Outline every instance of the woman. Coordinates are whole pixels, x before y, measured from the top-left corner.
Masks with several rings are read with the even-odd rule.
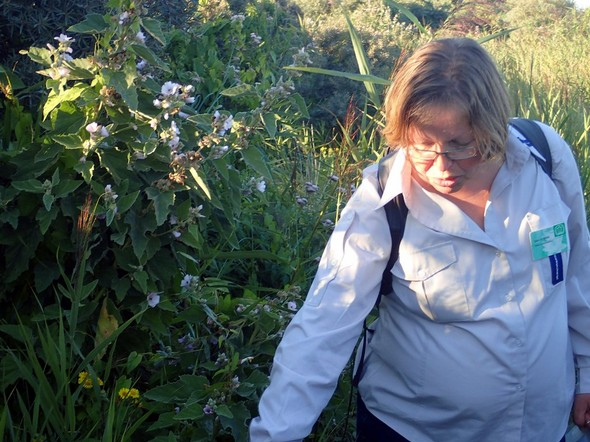
[[[508,126],[509,104],[505,87],[491,57],[471,39],[446,39],[431,42],[418,50],[401,66],[386,96],[384,137],[389,145],[400,149],[381,198],[377,193],[376,166],[369,167],[360,186],[347,205],[326,248],[306,302],[290,324],[276,353],[270,384],[260,400],[260,416],[251,422],[251,441],[297,441],[307,436],[330,396],[358,338],[364,319],[373,307],[392,244],[383,205],[402,192],[409,211],[397,261],[393,268],[393,292],[381,299],[379,315],[367,349],[359,386],[357,441],[445,442],[450,441],[562,441],[574,399],[574,419],[581,428],[590,426],[590,261],[589,237],[579,174],[570,148],[551,128],[541,125],[552,151],[553,177],[543,172],[529,149]],[[575,386],[574,363],[579,371],[579,384]]]

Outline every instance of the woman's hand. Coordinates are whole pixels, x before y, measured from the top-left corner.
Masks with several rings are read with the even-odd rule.
[[[577,394],[575,397],[573,409],[573,416],[575,424],[579,426],[582,429],[590,429],[590,393],[586,393],[582,394]]]

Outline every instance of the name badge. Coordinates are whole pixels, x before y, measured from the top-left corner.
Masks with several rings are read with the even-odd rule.
[[[536,231],[530,232],[530,237],[533,260],[539,260],[564,252],[568,250],[568,244],[567,231],[565,223],[560,223],[551,227]]]

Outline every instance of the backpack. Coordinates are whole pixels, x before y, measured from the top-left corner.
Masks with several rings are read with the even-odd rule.
[[[390,256],[383,272],[379,294],[375,305],[378,307],[382,296],[393,292],[392,283],[393,279],[391,270],[398,258],[400,242],[403,236],[408,210],[403,199],[404,195],[400,194],[384,205],[392,242]],[[538,162],[542,169],[548,176],[552,178],[552,163],[550,147],[542,130],[535,121],[523,118],[513,118],[508,122],[522,135],[517,138],[529,147],[533,156]],[[382,196],[397,150],[395,150],[382,157],[378,166],[378,194]],[[363,341],[359,364],[354,373],[352,381],[353,386],[358,386],[363,369],[367,339],[367,332],[372,331],[367,327],[366,319],[363,328],[362,341]]]

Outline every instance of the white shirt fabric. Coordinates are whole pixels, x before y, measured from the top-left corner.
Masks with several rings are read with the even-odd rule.
[[[590,246],[582,191],[577,167],[569,147],[550,127],[541,125],[552,149],[553,180],[547,176],[511,128],[505,161],[493,183],[485,212],[484,231],[447,199],[425,190],[413,181],[403,153],[398,154],[381,199],[377,193],[376,164],[364,170],[363,181],[347,205],[327,245],[305,303],[289,325],[275,355],[270,384],[259,403],[260,415],[250,425],[251,442],[299,441],[306,437],[333,393],[340,373],[351,356],[365,319],[375,304],[383,271],[389,255],[391,240],[383,205],[402,191],[409,210],[398,259],[392,270],[394,291],[381,299],[379,315],[367,351],[359,392],[370,412],[412,442],[470,441],[557,441],[565,434],[574,393],[574,362],[579,371],[578,392],[590,392]],[[569,243],[558,260],[548,257],[533,261],[530,232],[553,227],[565,222]]]

